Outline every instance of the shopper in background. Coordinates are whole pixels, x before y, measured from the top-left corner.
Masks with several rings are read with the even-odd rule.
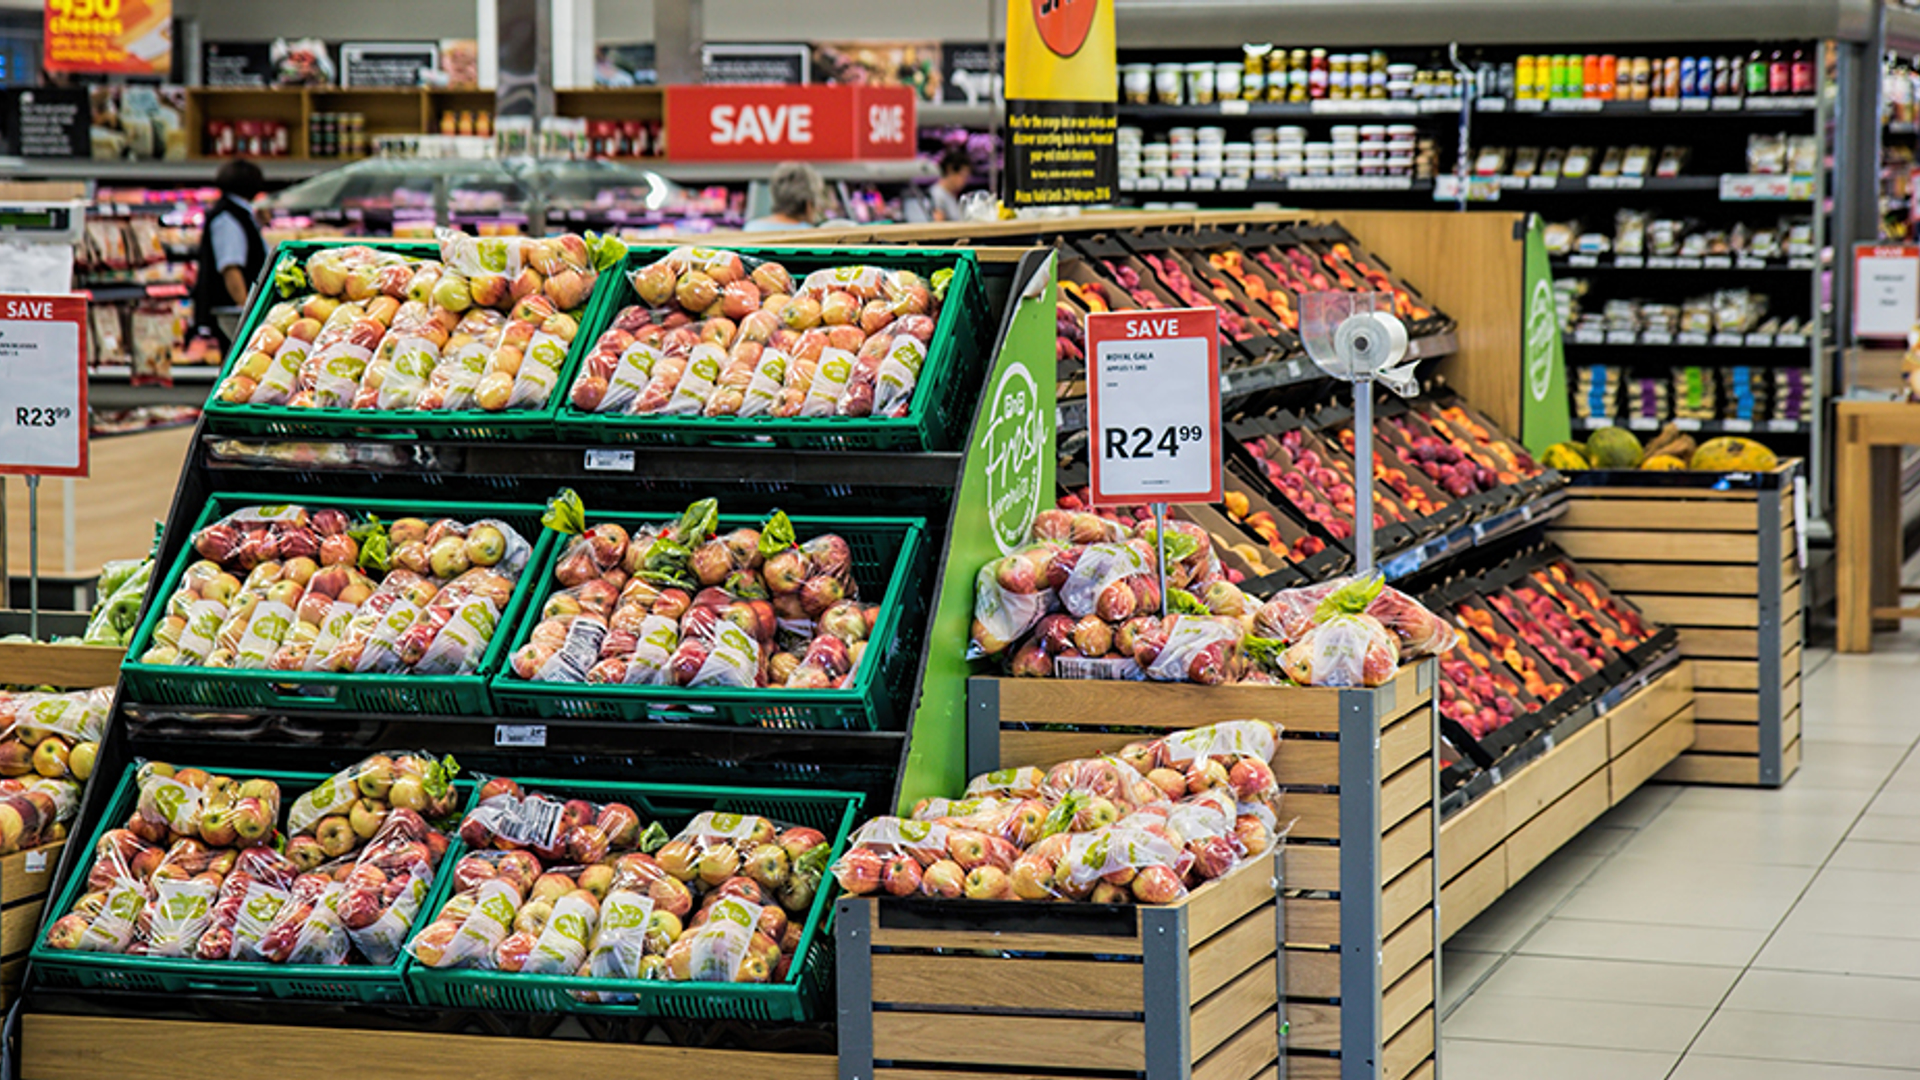
[[[951,147],[939,158],[940,177],[929,189],[935,221],[965,221],[965,212],[960,201],[960,195],[968,188],[972,178],[972,157],[964,147]]]
[[[777,166],[770,181],[772,209],[768,215],[747,221],[742,230],[752,232],[772,232],[811,228],[815,226],[825,203],[825,188],[823,180],[814,168],[803,162],[785,162]]]
[[[266,257],[265,243],[251,201],[264,189],[264,178],[259,166],[242,158],[225,162],[214,179],[222,194],[219,200],[207,210],[197,255],[198,269],[193,295],[193,313],[197,329],[213,334],[224,352],[231,346],[227,335],[218,324],[215,309],[244,306],[251,282],[261,273]]]

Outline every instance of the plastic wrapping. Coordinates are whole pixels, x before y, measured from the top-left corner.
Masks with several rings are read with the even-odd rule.
[[[451,757],[437,758],[425,751],[391,751],[373,754],[336,773],[294,800],[288,810],[286,828],[288,836],[311,835],[325,818],[348,815],[357,799],[380,800],[396,811],[409,811],[427,818],[442,819],[456,808],[457,793],[451,784],[460,767]]]
[[[1400,662],[1399,639],[1374,617],[1364,613],[1381,587],[1378,577],[1369,581],[1353,582],[1327,595],[1316,618],[1317,624],[1286,649],[1279,661],[1285,676],[1303,685],[1342,687],[1382,685],[1391,679]]]

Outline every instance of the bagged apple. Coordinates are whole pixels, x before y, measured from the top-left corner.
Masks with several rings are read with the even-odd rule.
[[[1039,798],[1057,807],[1076,795],[1082,800],[1076,808],[1077,823],[1073,831],[1087,831],[1113,822],[1137,809],[1164,800],[1165,794],[1125,761],[1113,754],[1097,758],[1079,759],[1058,763],[1048,770],[1040,786]]]
[[[384,966],[393,962],[411,932],[417,913],[432,885],[438,854],[432,840],[438,836],[416,812],[400,810],[388,814],[381,827],[360,854],[345,881],[345,889],[335,910],[352,944],[368,963]],[[439,852],[444,852],[444,838],[440,838]]]
[[[1055,592],[1046,587],[1045,563],[1052,556],[1042,549],[1026,549],[987,563],[976,574],[975,604],[967,655],[969,659],[1001,654],[1037,626],[1056,602]]]
[[[602,979],[639,979],[647,949],[648,925],[655,911],[654,902],[643,893],[625,889],[614,889],[600,905],[600,913],[580,975]],[[604,1003],[631,1003],[633,995],[589,992],[576,994],[582,1000]]]
[[[485,308],[475,308],[465,312],[442,347],[437,361],[417,402],[419,409],[464,411],[473,407],[474,397],[488,361],[505,333],[506,319],[500,312]]]
[[[165,878],[153,881],[154,898],[143,911],[136,945],[140,954],[165,957],[186,957],[194,952],[203,934],[211,924],[211,910],[224,879],[218,874],[209,873],[184,880]]]
[[[1229,789],[1240,802],[1266,801],[1277,796],[1278,788],[1271,764],[1278,745],[1279,726],[1266,721],[1231,721],[1181,731],[1150,743],[1132,744],[1118,755],[1138,769],[1145,763],[1147,778],[1176,799],[1214,789]]]
[[[1242,645],[1245,634],[1243,627],[1233,618],[1181,615],[1172,617],[1170,630],[1166,631],[1164,641],[1153,635],[1143,649],[1137,646],[1135,656],[1145,669],[1150,680],[1171,682],[1192,682],[1204,685],[1215,685],[1235,681],[1245,668]]]
[[[1053,881],[1059,894],[1071,899],[1087,899],[1097,903],[1134,902],[1153,904],[1172,904],[1188,895],[1184,879],[1194,857],[1163,827],[1146,820],[1122,822],[1072,837]]]
[[[395,810],[408,810],[431,819],[443,818],[455,809],[456,794],[451,782],[461,768],[451,756],[437,758],[425,751],[375,753],[336,773],[293,801],[288,811],[286,828],[289,836],[313,835],[321,822],[328,817],[347,817],[357,799],[381,800]]]
[[[299,873],[292,863],[269,848],[252,848],[241,853],[233,871],[225,876],[208,916],[208,922],[195,943],[192,955],[202,961],[258,959],[257,944],[289,896],[288,890]]]
[[[383,293],[403,300],[412,281],[414,260],[395,252],[376,249],[363,245],[347,245],[324,249],[309,256],[304,267],[304,278],[318,294],[352,300],[365,300]]]
[[[706,918],[671,945],[666,955],[667,978],[678,981],[766,983],[771,980],[774,966],[779,956],[778,944],[755,929],[761,918],[762,906],[728,895],[704,911]]]
[[[411,956],[428,967],[492,969],[495,965],[495,951],[513,930],[514,919],[523,901],[523,893],[512,880],[492,876],[450,898],[433,922],[416,934],[406,947]]]
[[[588,890],[576,888],[555,902],[551,913],[519,969],[530,974],[574,975],[585,960],[600,919],[601,909],[599,901]]]
[[[865,895],[881,891],[883,875],[894,857],[905,856],[915,863],[913,889],[918,890],[923,869],[948,856],[950,832],[946,827],[936,823],[884,816],[867,821],[851,838],[840,859],[833,864],[830,871],[842,889],[852,895]]]

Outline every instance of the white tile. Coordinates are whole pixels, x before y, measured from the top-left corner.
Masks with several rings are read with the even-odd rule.
[[[1552,1046],[1680,1052],[1685,1050],[1713,1014],[1711,1008],[1648,1005],[1495,994],[1485,986],[1444,1021],[1448,1037],[1545,1044]]]
[[[1875,815],[1920,817],[1920,791],[1911,791],[1890,789],[1879,793],[1867,804],[1867,813]]]
[[[1873,797],[1871,792],[1843,791],[1815,788],[1803,788],[1790,781],[1786,787],[1776,789],[1698,786],[1681,789],[1671,805],[1673,809],[1737,812],[1765,812],[1857,815]]]
[[[1753,962],[1753,967],[1779,970],[1874,975],[1911,978],[1920,972],[1920,940],[1871,937],[1784,929],[1775,934]]]
[[[1784,971],[1755,968],[1743,973],[1724,1002],[1724,1008],[1809,1016],[1911,1021],[1920,1017],[1920,979],[1883,978],[1866,976]]]
[[[1757,807],[1744,811],[1695,809],[1675,804],[1623,846],[1623,854],[1642,857],[1659,856],[1692,864],[1734,862],[1816,867],[1825,861],[1857,818],[1857,811],[1835,814]]]
[[[1848,834],[1849,839],[1914,844],[1920,844],[1920,816],[1869,814],[1864,815]]]
[[[1903,872],[1829,868],[1821,872],[1806,893],[1809,900],[1835,898],[1836,899],[1865,900],[1882,903],[1908,903],[1920,908],[1920,872]]]
[[[1452,1009],[1504,956],[1500,953],[1472,950],[1458,947],[1450,943],[1443,947],[1442,964],[1442,996],[1443,1010]]]
[[[1818,1022],[1784,1022],[1781,1014],[1724,1008],[1715,1014],[1694,1046],[1700,1053],[1829,1064],[1905,1067],[1920,1062],[1920,1024],[1841,1017],[1824,1017]]]
[[[1597,824],[1612,827],[1640,827],[1657,817],[1679,794],[1681,789],[1670,785],[1649,785],[1641,787],[1598,819]]]
[[[1481,993],[1598,1002],[1711,1008],[1719,1004],[1741,973],[1741,968],[1567,958],[1546,956],[1516,955],[1509,957],[1482,987]]]
[[[1521,880],[1491,906],[1458,931],[1450,941],[1462,947],[1484,951],[1507,953],[1561,904],[1604,860],[1593,856],[1572,856],[1563,851],[1550,858]]]
[[[1920,873],[1920,843],[1911,844],[1850,838],[1838,847],[1827,864],[1827,869],[1854,869]]]
[[[1554,917],[1538,928],[1519,950],[1524,955],[1575,957],[1705,965],[1744,966],[1760,951],[1768,936],[1766,931],[1572,919]]]
[[[1809,1063],[1796,1061],[1775,1061],[1713,1056],[1689,1052],[1671,1075],[1671,1080],[1912,1080],[1920,1075],[1920,1071]]]
[[[1781,926],[1781,932],[1802,933],[1820,933],[1838,930],[1852,936],[1920,940],[1920,908],[1901,902],[1883,902],[1872,896],[1842,896],[1829,893],[1818,898],[1810,897],[1800,902]]]
[[[1447,1037],[1443,1044],[1443,1067],[1446,1075],[1486,1080],[1665,1080],[1679,1055],[1669,1052],[1647,1052],[1546,1046]]]

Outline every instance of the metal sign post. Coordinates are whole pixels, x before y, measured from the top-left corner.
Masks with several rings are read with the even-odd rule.
[[[27,474],[26,479],[29,509],[29,637],[38,642],[39,586],[38,553],[38,516],[37,501],[40,478],[38,474]]]

